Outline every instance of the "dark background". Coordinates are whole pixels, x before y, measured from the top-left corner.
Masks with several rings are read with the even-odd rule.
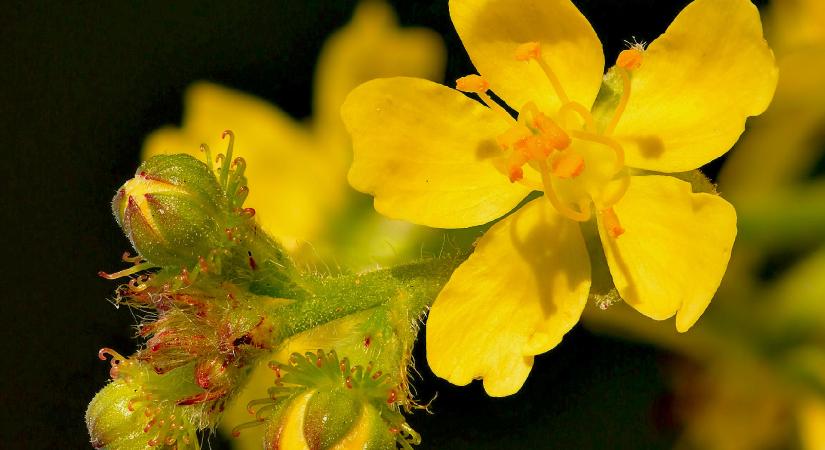
[[[116,309],[107,301],[117,284],[96,277],[98,270],[117,268],[120,255],[129,245],[111,217],[109,203],[116,188],[134,173],[144,136],[163,125],[181,122],[183,90],[194,80],[209,80],[260,96],[298,118],[309,117],[313,67],[325,37],[349,20],[355,1],[281,1],[276,2],[176,4],[121,2],[106,4],[4,4],[0,32],[0,141],[3,151],[0,175],[2,242],[0,354],[3,358],[0,382],[0,446],[4,448],[90,448],[83,418],[87,403],[108,378],[108,364],[97,359],[97,349],[106,345],[128,353],[136,347],[131,337],[134,320],[127,308]],[[438,392],[432,415],[417,413],[409,420],[425,439],[420,448],[472,448],[649,449],[669,448],[679,429],[671,415],[664,363],[669,357],[648,347],[594,336],[579,326],[554,350],[537,358],[535,369],[519,394],[503,399],[487,398],[479,383],[460,389],[434,378],[425,365],[422,344],[416,357],[424,380],[416,385],[424,401]],[[614,60],[626,39],[654,40],[687,2],[680,0],[575,0],[603,40],[608,62]],[[448,17],[446,2],[395,1],[402,24],[428,26],[441,34],[448,45],[447,81],[474,72]],[[212,448],[226,448],[220,439],[213,439]]]

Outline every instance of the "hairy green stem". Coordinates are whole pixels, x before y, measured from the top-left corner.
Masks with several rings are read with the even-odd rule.
[[[435,258],[366,273],[328,277],[303,276],[301,286],[309,290],[307,298],[295,302],[275,309],[273,313],[282,319],[283,327],[277,337],[281,340],[352,314],[367,310],[392,302],[402,305],[411,315],[416,316],[430,305],[453,271],[464,260],[461,255]]]

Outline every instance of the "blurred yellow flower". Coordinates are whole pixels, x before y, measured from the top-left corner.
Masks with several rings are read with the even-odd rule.
[[[459,386],[481,377],[490,396],[510,395],[520,388],[533,365],[533,356],[553,348],[578,320],[588,297],[591,280],[589,256],[579,223],[590,223],[592,204],[604,251],[616,288],[625,301],[647,316],[660,320],[676,315],[676,328],[683,332],[692,326],[707,306],[724,273],[736,231],[734,208],[715,194],[692,193],[690,184],[672,177],[653,175],[642,170],[671,173],[694,169],[726,152],[741,135],[747,117],[761,113],[771,101],[777,76],[772,53],[763,39],[758,10],[747,0],[697,0],[685,8],[663,35],[646,48],[638,44],[622,53],[608,75],[616,85],[602,85],[604,60],[601,43],[589,23],[569,0],[451,0],[449,14],[480,76],[473,75],[457,80],[457,89],[478,95],[483,105],[452,89],[424,80],[408,78],[376,79],[353,90],[341,109],[344,120],[353,136],[354,160],[348,177],[355,189],[375,195],[375,209],[388,216],[434,227],[458,228],[484,224],[505,215],[535,190],[543,191],[545,199],[534,199],[492,227],[479,241],[472,256],[458,268],[434,303],[427,324],[427,353],[432,370]],[[517,121],[487,94],[490,87],[519,113]]]
[[[365,1],[358,7],[350,24],[329,38],[319,58],[314,89],[314,116],[306,123],[296,121],[275,106],[255,97],[210,83],[202,82],[192,85],[186,95],[182,127],[166,127],[151,134],[145,141],[143,157],[148,158],[156,154],[188,152],[197,155],[200,144],[204,142],[214,149],[222,147],[220,131],[231,128],[237,137],[237,148],[244,149],[240,154],[247,162],[246,174],[251,188],[246,204],[255,208],[259,223],[295,254],[301,251],[307,242],[319,248],[329,241],[333,220],[345,211],[352,198],[345,177],[350,158],[350,142],[339,115],[340,106],[347,93],[361,82],[380,76],[409,75],[440,79],[445,61],[442,40],[432,31],[416,28],[399,29],[392,9],[382,1]],[[394,228],[401,228],[402,233],[409,229],[408,224],[383,222],[365,223],[360,226],[383,228],[384,234],[391,234]]]

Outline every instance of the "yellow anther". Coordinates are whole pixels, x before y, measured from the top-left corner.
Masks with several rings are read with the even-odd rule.
[[[630,71],[638,69],[642,65],[643,59],[643,50],[634,46],[635,47],[620,52],[620,53],[616,61],[617,66]]]
[[[529,129],[525,126],[521,124],[512,127],[497,137],[497,142],[502,149],[506,149],[514,147],[516,143],[532,135]]]
[[[626,231],[622,227],[616,214],[613,208],[611,207],[600,211],[602,218],[602,223],[609,235],[613,238],[617,238],[622,235]]]
[[[482,102],[489,108],[497,113],[505,120],[509,122],[514,121],[513,117],[506,111],[487,94],[490,86],[488,82],[479,75],[472,74],[456,80],[456,89],[463,92],[476,94]]]
[[[524,175],[522,166],[526,164],[527,160],[526,156],[522,153],[517,151],[513,151],[510,156],[508,163],[508,177],[511,183],[522,180]]]
[[[546,158],[553,150],[541,136],[532,135],[517,142],[514,148],[522,153],[530,160],[535,160],[537,161]]]
[[[551,170],[554,175],[560,178],[574,178],[580,175],[584,169],[585,165],[583,157],[577,154],[565,152],[554,159],[551,164]]]
[[[508,173],[508,177],[511,183],[514,183],[518,181],[522,180],[524,175],[522,166],[516,165],[510,165]]]
[[[534,127],[538,129],[549,145],[558,150],[566,149],[571,144],[571,138],[564,130],[553,121],[543,114],[541,112],[534,114],[533,123]]]
[[[528,42],[518,46],[515,53],[515,59],[519,61],[527,61],[531,59],[538,59],[541,55],[541,47],[539,42]]]
[[[470,93],[483,93],[489,90],[489,83],[479,75],[473,75],[464,76],[456,80],[456,89],[463,92]]]

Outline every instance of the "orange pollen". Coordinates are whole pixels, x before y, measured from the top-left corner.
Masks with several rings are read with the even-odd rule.
[[[616,214],[613,208],[611,207],[601,211],[603,223],[609,235],[613,238],[617,238],[622,235],[626,231],[622,227]]]
[[[524,174],[521,166],[514,165],[509,167],[508,176],[511,183],[514,183],[523,179]]]
[[[551,167],[552,173],[559,178],[574,178],[580,175],[584,169],[585,166],[583,157],[574,153],[564,153],[551,162]]]
[[[497,142],[502,149],[505,149],[513,147],[519,142],[530,136],[531,134],[530,130],[520,124],[516,126],[512,127],[497,137]]]
[[[538,59],[541,55],[541,47],[539,42],[528,42],[518,46],[515,53],[515,59],[519,61],[528,61],[531,59]]]
[[[540,112],[534,115],[534,126],[541,131],[542,135],[553,148],[560,150],[566,149],[571,143],[571,138],[566,132],[553,121]]]
[[[485,79],[478,75],[467,75],[456,80],[456,89],[463,92],[470,93],[482,93],[489,90],[489,83]]]
[[[643,51],[635,47],[622,51],[619,55],[616,61],[616,65],[630,71],[638,69],[642,65],[643,59]]]
[[[530,158],[527,151],[525,141],[528,139],[523,139],[517,142],[516,142],[510,154],[508,161],[508,177],[512,184],[512,182],[520,181],[524,175],[522,166],[527,163]]]

